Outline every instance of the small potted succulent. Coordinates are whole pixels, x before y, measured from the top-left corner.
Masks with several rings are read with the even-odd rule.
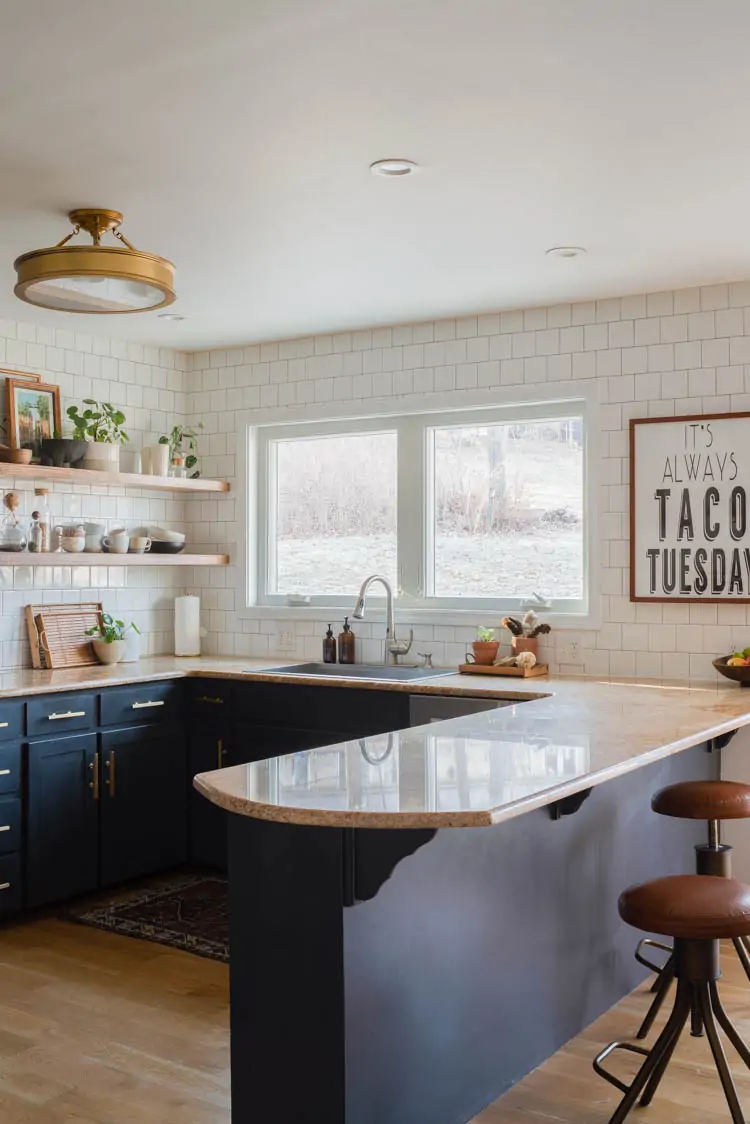
[[[124,413],[110,403],[97,401],[92,399],[83,399],[83,405],[88,407],[81,413],[76,405],[68,407],[67,414],[74,426],[74,439],[88,441],[82,464],[83,468],[111,472],[119,472],[120,464],[120,447],[129,440],[127,432],[122,428],[126,420]]]
[[[197,478],[201,475],[198,467],[197,445],[198,431],[192,427],[175,425],[169,434],[159,437],[159,444],[168,445],[171,469],[174,476],[188,476],[192,478]],[[197,429],[203,429],[203,423],[199,421]]]
[[[494,639],[495,634],[495,630],[491,628],[479,627],[477,631],[477,640],[472,643],[472,649],[475,662],[481,665],[492,665],[497,657],[500,642]]]
[[[550,633],[552,628],[549,624],[540,622],[536,614],[533,610],[526,613],[522,620],[512,617],[504,617],[501,624],[511,633],[513,653],[531,652],[534,656],[538,656],[538,637]]]
[[[87,630],[86,634],[92,636],[92,646],[99,661],[103,664],[111,665],[119,663],[125,655],[127,642],[126,637],[126,627],[123,621],[114,619],[110,614],[102,614],[101,623],[91,629]]]

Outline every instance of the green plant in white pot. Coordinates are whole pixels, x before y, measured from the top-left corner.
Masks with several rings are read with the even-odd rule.
[[[111,665],[119,663],[125,655],[127,642],[126,637],[126,627],[123,621],[114,619],[110,614],[102,614],[101,623],[91,629],[87,630],[86,634],[92,636],[92,646],[99,661],[103,664]]]
[[[109,472],[119,472],[121,445],[129,440],[127,432],[123,429],[126,419],[124,413],[110,403],[97,401],[92,399],[84,399],[83,404],[86,408],[81,413],[76,405],[68,407],[67,414],[74,426],[74,438],[86,440],[89,444],[83,460],[83,468]]]

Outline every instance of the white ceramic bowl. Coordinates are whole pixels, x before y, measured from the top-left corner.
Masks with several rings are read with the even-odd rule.
[[[179,543],[184,543],[186,540],[186,535],[180,532],[162,528],[149,526],[147,529],[148,536],[157,541]]]

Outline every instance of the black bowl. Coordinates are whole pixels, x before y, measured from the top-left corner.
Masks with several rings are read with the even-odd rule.
[[[750,665],[746,666],[728,666],[727,661],[732,656],[725,656],[715,659],[713,663],[714,668],[727,678],[731,680],[739,683],[744,687],[750,687]]]
[[[177,543],[169,541],[157,540],[152,539],[151,553],[173,554],[177,554],[181,552],[185,549],[185,542]]]
[[[88,447],[88,441],[71,438],[43,438],[41,445],[41,460],[43,464],[49,464],[55,467],[79,467]]]

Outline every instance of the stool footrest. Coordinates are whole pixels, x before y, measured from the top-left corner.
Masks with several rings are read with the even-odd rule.
[[[602,1064],[611,1054],[618,1050],[626,1051],[648,1057],[650,1050],[627,1041],[616,1041],[611,1043],[595,1057],[593,1067],[596,1073],[622,1092],[626,1094],[630,1091],[630,1085],[626,1084],[606,1069]]]
[[[658,975],[663,971],[665,965],[657,965],[652,962],[643,956],[642,950],[645,948],[657,949],[667,953],[671,956],[673,952],[673,947],[649,938],[642,938],[638,944],[635,953],[635,957],[636,961]]]

